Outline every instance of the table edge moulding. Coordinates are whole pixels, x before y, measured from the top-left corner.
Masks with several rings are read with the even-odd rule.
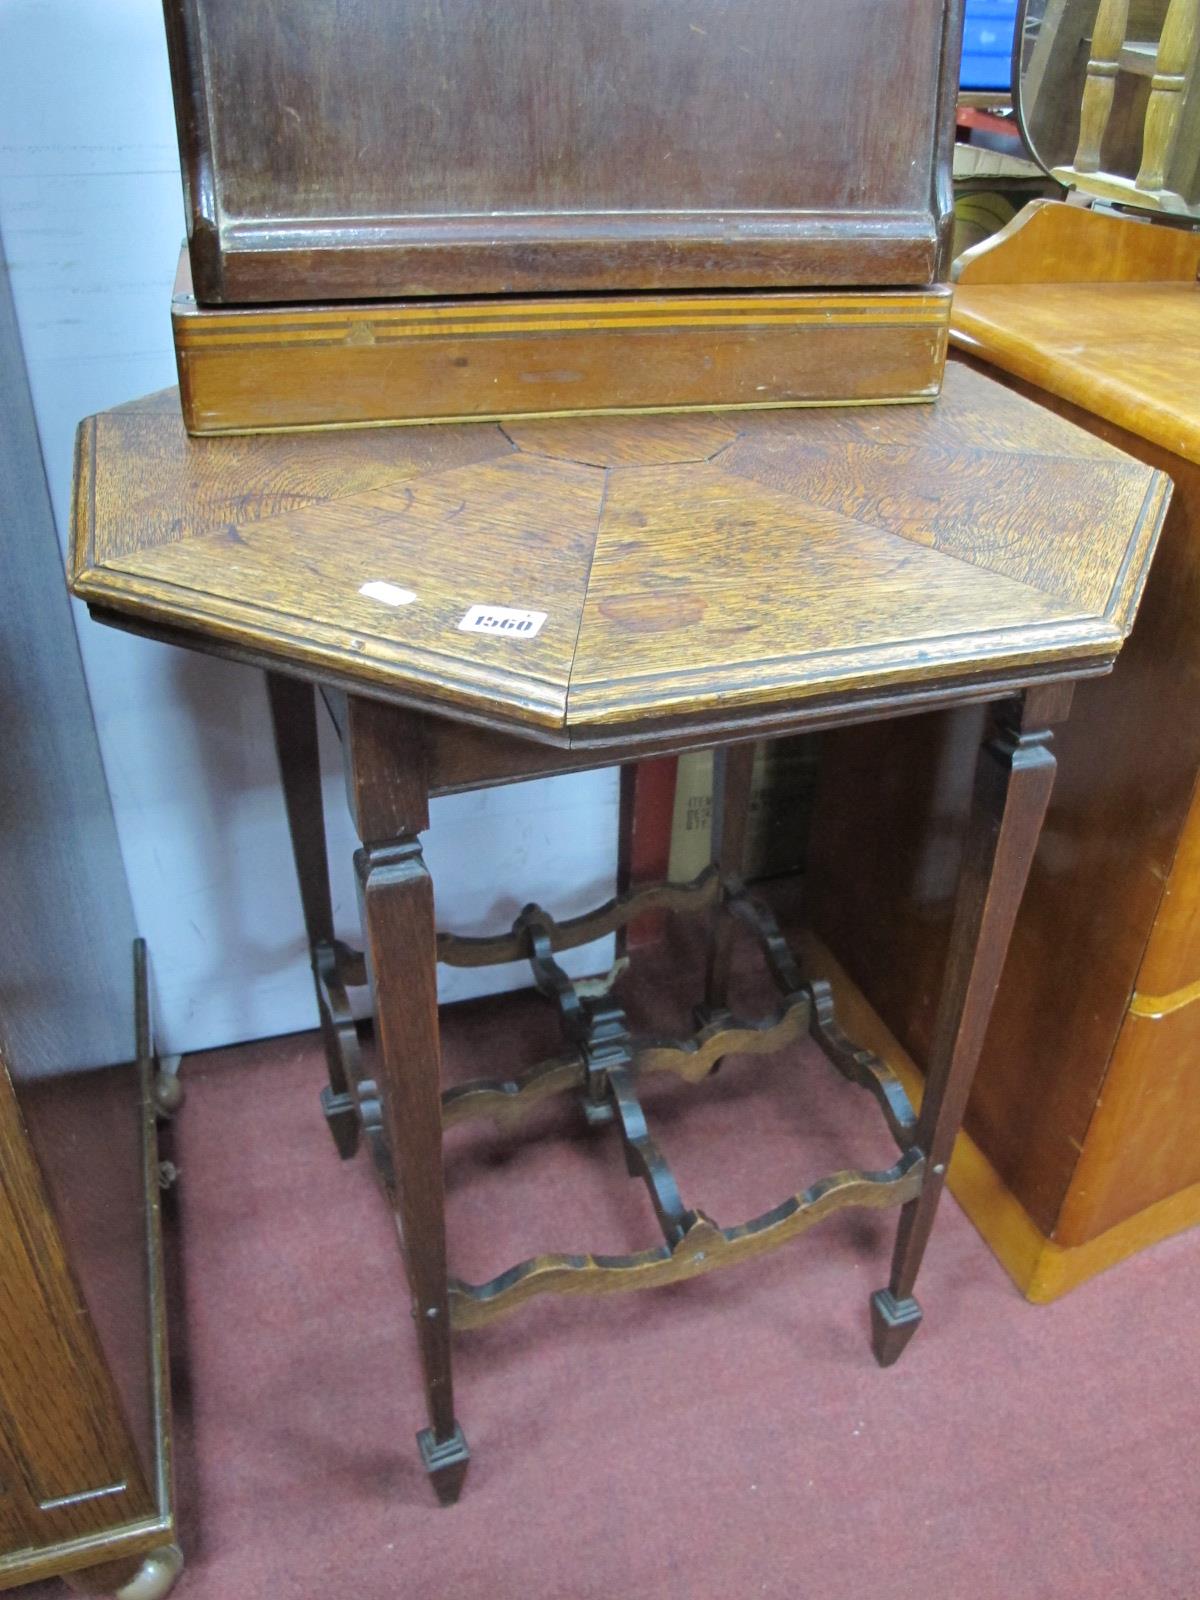
[[[1165,478],[1147,479],[1129,549],[1097,593],[1086,562],[1044,596],[1028,549],[1009,554],[1003,527],[974,553],[963,537],[949,555],[919,523],[922,492],[912,475],[870,535],[843,511],[860,471],[877,476],[874,504],[913,450],[960,447],[965,470],[980,476],[1001,524],[1012,479],[1005,429],[1020,425],[1013,415],[991,423],[985,413],[1013,404],[996,385],[958,370],[937,406],[681,417],[602,418],[210,440],[187,437],[172,391],[82,422],[77,443],[72,584],[77,595],[129,626],[203,635],[211,648],[267,666],[277,661],[339,686],[568,748],[680,744],[723,730],[753,734],[845,715],[877,716],[920,706],[931,692],[979,700],[1049,676],[1076,677],[1108,670],[1133,619],[1168,489]],[[847,479],[818,490],[830,503],[803,512],[832,550],[844,533],[867,582],[877,547],[907,558],[895,568],[900,607],[921,609],[919,650],[869,614],[838,616],[846,596],[818,563],[806,608],[823,649],[770,626],[770,596],[757,594],[720,554],[721,541],[736,531],[749,554],[769,535],[780,559],[794,560],[800,528],[784,466],[798,428],[814,446],[803,462]],[[491,517],[530,519],[507,536],[524,587],[502,594],[471,546]],[[456,626],[473,603],[544,617],[538,638],[500,640]],[[708,574],[697,582],[686,568],[696,540],[670,507],[682,484],[696,485],[710,549]],[[106,469],[125,450],[139,480],[161,470],[162,494],[141,494],[134,533],[116,513],[131,484]],[[953,620],[909,591],[952,570],[963,611]],[[647,487],[662,498],[658,542],[624,521],[643,515],[632,501]],[[364,582],[401,585],[414,602],[395,606],[361,597]],[[751,487],[762,504],[741,525],[726,511]],[[442,496],[450,498],[456,531],[434,549]],[[1109,451],[1110,473],[1134,495],[1133,463]],[[218,548],[229,573],[223,586],[209,583],[206,552]],[[1059,462],[1052,439],[1032,452],[1048,474]],[[180,539],[187,495],[194,494],[191,535]],[[220,483],[226,462],[239,473],[237,493]],[[341,528],[334,548],[320,527],[336,515]],[[299,537],[312,542],[304,562],[288,561]],[[685,636],[695,664],[681,665],[676,647]],[[656,572],[669,547],[678,572]],[[888,520],[914,530],[899,544]],[[947,481],[943,496],[970,494]]]

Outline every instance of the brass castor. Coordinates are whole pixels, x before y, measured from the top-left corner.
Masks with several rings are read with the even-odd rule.
[[[171,1118],[183,1103],[184,1089],[178,1075],[181,1057],[177,1055],[161,1058],[153,1079],[153,1091],[156,1113],[163,1118]]]
[[[140,1558],[125,1558],[64,1575],[67,1586],[77,1594],[94,1596],[106,1594],[115,1596],[115,1600],[161,1600],[169,1594],[184,1565],[183,1553],[178,1545],[171,1543],[159,1547]]]
[[[169,1544],[151,1552],[145,1556],[139,1569],[132,1579],[115,1591],[116,1600],[161,1600],[169,1594],[184,1566],[183,1553],[177,1544]]]

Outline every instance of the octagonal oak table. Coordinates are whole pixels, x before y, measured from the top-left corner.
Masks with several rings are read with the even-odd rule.
[[[1073,680],[1108,671],[1131,624],[1170,490],[1167,478],[975,373],[952,369],[936,404],[577,419],[189,439],[173,391],[89,418],[79,429],[72,584],[99,619],[266,668],[330,1075],[324,1108],[343,1156],[366,1134],[399,1224],[423,1363],[429,1424],[418,1436],[425,1465],[444,1501],[457,1498],[469,1457],[451,1392],[451,1328],[475,1326],[541,1292],[597,1293],[678,1281],[778,1245],[842,1205],[902,1207],[889,1282],[872,1297],[873,1348],[882,1365],[898,1358],[922,1316],[913,1292],[1054,773],[1050,725],[1067,713]],[[927,1083],[918,1115],[887,1068],[840,1032],[825,982],[804,971],[740,875],[753,739],[964,702],[991,704]],[[653,885],[565,923],[530,905],[507,932],[480,939],[439,932],[420,844],[430,796],[699,746],[717,752],[713,865],[690,885]],[[841,1073],[875,1095],[899,1150],[887,1171],[840,1170],[745,1223],[723,1226],[684,1202],[638,1104],[638,1078],[665,1070],[696,1082],[723,1057],[777,1049],[809,1030]],[[472,1115],[508,1122],[555,1092],[576,1093],[589,1123],[614,1125],[631,1173],[644,1179],[663,1238],[629,1256],[539,1255],[480,1285],[449,1276],[443,1212],[442,1127]],[[696,1034],[679,1040],[634,1037],[613,993],[572,983],[555,957],[615,929],[651,904],[703,914],[708,924],[706,983]],[[441,1091],[436,966],[522,959],[562,1016],[563,1053],[529,1068]],[[315,684],[339,723],[355,824],[367,960],[334,939],[317,765]],[[730,944],[738,926],[757,940],[780,994],[767,1018],[742,1019],[728,1008]],[[366,1076],[345,990],[372,977],[377,1067]]]

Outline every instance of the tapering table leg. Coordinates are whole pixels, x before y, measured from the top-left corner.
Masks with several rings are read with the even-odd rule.
[[[1056,773],[1048,724],[1066,715],[1070,693],[1054,687],[1027,693],[1024,702],[1005,702],[993,707],[993,725],[981,749],[955,904],[946,969],[934,1028],[924,1095],[914,1142],[927,1156],[922,1192],[902,1208],[888,1287],[872,1296],[872,1341],[876,1359],[885,1367],[899,1359],[923,1315],[912,1293],[944,1185],[946,1168],[962,1119],[1015,920]]]
[[[435,916],[432,883],[422,858],[418,835],[428,824],[427,795],[419,719],[376,702],[352,699],[348,702],[348,779],[356,825],[364,846],[355,856],[370,973],[374,988],[377,1057],[376,1080],[395,1182],[392,1194],[404,1253],[423,1370],[429,1425],[417,1435],[422,1459],[442,1504],[456,1501],[470,1460],[467,1444],[455,1416],[452,1379],[444,1199]]]
[[[744,870],[755,747],[752,742],[715,748],[713,759],[713,798],[711,858],[723,879],[740,878]],[[735,924],[725,909],[718,905],[713,914],[709,941],[705,993],[705,1011],[708,1016],[727,1008],[730,970]]]
[[[332,1017],[322,983],[322,967],[335,974],[337,958],[322,798],[315,688],[304,681],[268,671],[265,675],[275,743],[308,943],[330,1086],[322,1095],[322,1107],[339,1154],[345,1160],[356,1152],[359,1136],[359,1121],[338,1028],[354,1031],[348,1005],[342,1018]]]

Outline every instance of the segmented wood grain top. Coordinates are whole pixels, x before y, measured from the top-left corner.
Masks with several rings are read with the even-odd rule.
[[[1166,478],[979,375],[956,368],[935,405],[542,421],[209,439],[188,438],[171,393],[104,413],[80,425],[72,583],[80,597],[148,632],[337,680],[353,688],[562,743],[619,744],[667,727],[724,729],[753,717],[797,722],[868,697],[898,707],[913,694],[1103,670],[1130,626],[1169,490]],[[546,613],[536,635],[466,633],[458,626],[472,605]],[[398,605],[364,587],[382,582],[402,592]]]

